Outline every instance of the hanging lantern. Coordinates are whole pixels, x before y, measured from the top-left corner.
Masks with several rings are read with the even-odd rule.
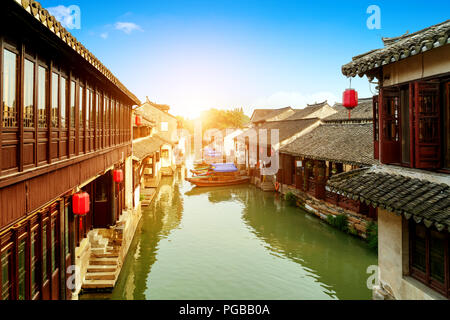
[[[351,110],[357,106],[358,104],[358,94],[356,91],[356,90],[349,88],[350,89],[346,89],[343,94],[343,98],[342,103],[344,107],[348,109],[349,113],[349,120],[351,117]],[[351,79],[350,81],[350,87],[351,85]]]
[[[79,230],[82,230],[83,226],[83,218],[90,210],[90,205],[89,194],[85,192],[81,192],[73,195],[72,200],[72,210],[74,214],[79,216]]]
[[[358,95],[355,89],[347,89],[344,91],[343,98],[343,106],[350,110],[357,106],[358,104]]]
[[[72,200],[72,205],[74,215],[78,215],[82,216],[88,213],[90,209],[90,205],[89,194],[85,192],[81,192],[73,195]]]
[[[114,182],[119,183],[121,183],[123,180],[123,171],[121,169],[117,169],[113,171],[113,178]]]
[[[136,115],[135,120],[136,126],[141,126],[142,124],[142,116],[138,115]]]

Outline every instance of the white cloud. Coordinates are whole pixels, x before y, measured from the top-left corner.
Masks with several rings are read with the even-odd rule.
[[[130,22],[117,22],[115,25],[115,29],[120,30],[127,34],[131,34],[134,31],[143,31],[141,27],[138,25],[134,23]]]
[[[57,5],[59,6],[51,7],[47,8],[48,12],[56,18],[60,22],[63,27],[70,29],[76,28],[79,29],[80,22],[79,20],[80,16],[79,7],[75,6],[71,6],[67,7],[63,5]]]
[[[312,104],[322,102],[326,100],[332,106],[335,102],[339,101],[333,93],[329,92],[318,92],[313,94],[307,95],[303,94],[299,92],[289,92],[281,91],[273,94],[267,97],[261,98],[256,101],[253,105],[259,108],[263,107],[267,108],[284,107],[290,106],[294,108],[301,108],[306,107],[307,104]]]
[[[108,32],[103,32],[105,33],[101,33],[100,36],[101,38],[106,39],[107,39],[109,35]]]

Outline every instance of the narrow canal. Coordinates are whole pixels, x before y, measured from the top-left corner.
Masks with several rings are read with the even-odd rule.
[[[368,266],[377,264],[376,254],[367,247],[366,243],[334,229],[315,217],[296,208],[290,207],[274,193],[265,193],[251,185],[215,188],[195,188],[178,173],[174,178],[163,178],[151,206],[145,210],[116,286],[112,294],[96,294],[82,295],[82,299],[278,299],[371,299],[371,292],[366,285]]]

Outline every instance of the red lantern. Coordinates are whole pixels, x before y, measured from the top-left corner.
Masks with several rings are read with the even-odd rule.
[[[121,183],[123,180],[123,171],[121,169],[117,169],[113,171],[113,178],[114,182],[119,183]]]
[[[349,120],[351,116],[351,110],[357,106],[358,104],[358,95],[355,89],[346,89],[343,94],[343,103],[342,101],[343,106],[349,110]]]
[[[141,126],[142,124],[142,117],[140,115],[136,115],[135,120],[136,126]]]
[[[73,195],[72,200],[73,213],[76,215],[80,215],[82,216],[88,213],[90,209],[90,205],[89,194],[85,192],[81,192]]]
[[[76,215],[80,216],[79,225],[79,230],[82,230],[83,216],[87,214],[90,210],[90,205],[89,194],[85,192],[81,192],[73,195],[72,200],[72,205],[73,213]]]

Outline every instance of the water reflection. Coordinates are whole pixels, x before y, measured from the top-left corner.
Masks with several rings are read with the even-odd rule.
[[[111,295],[86,295],[82,298],[141,299],[331,299],[370,299],[370,292],[366,287],[366,267],[377,262],[375,254],[366,248],[365,243],[333,229],[319,220],[295,208],[289,207],[273,193],[265,193],[250,185],[233,187],[209,188],[194,188],[183,180],[183,176],[178,173],[176,177],[163,179],[152,204],[144,213],[115,289]]]

